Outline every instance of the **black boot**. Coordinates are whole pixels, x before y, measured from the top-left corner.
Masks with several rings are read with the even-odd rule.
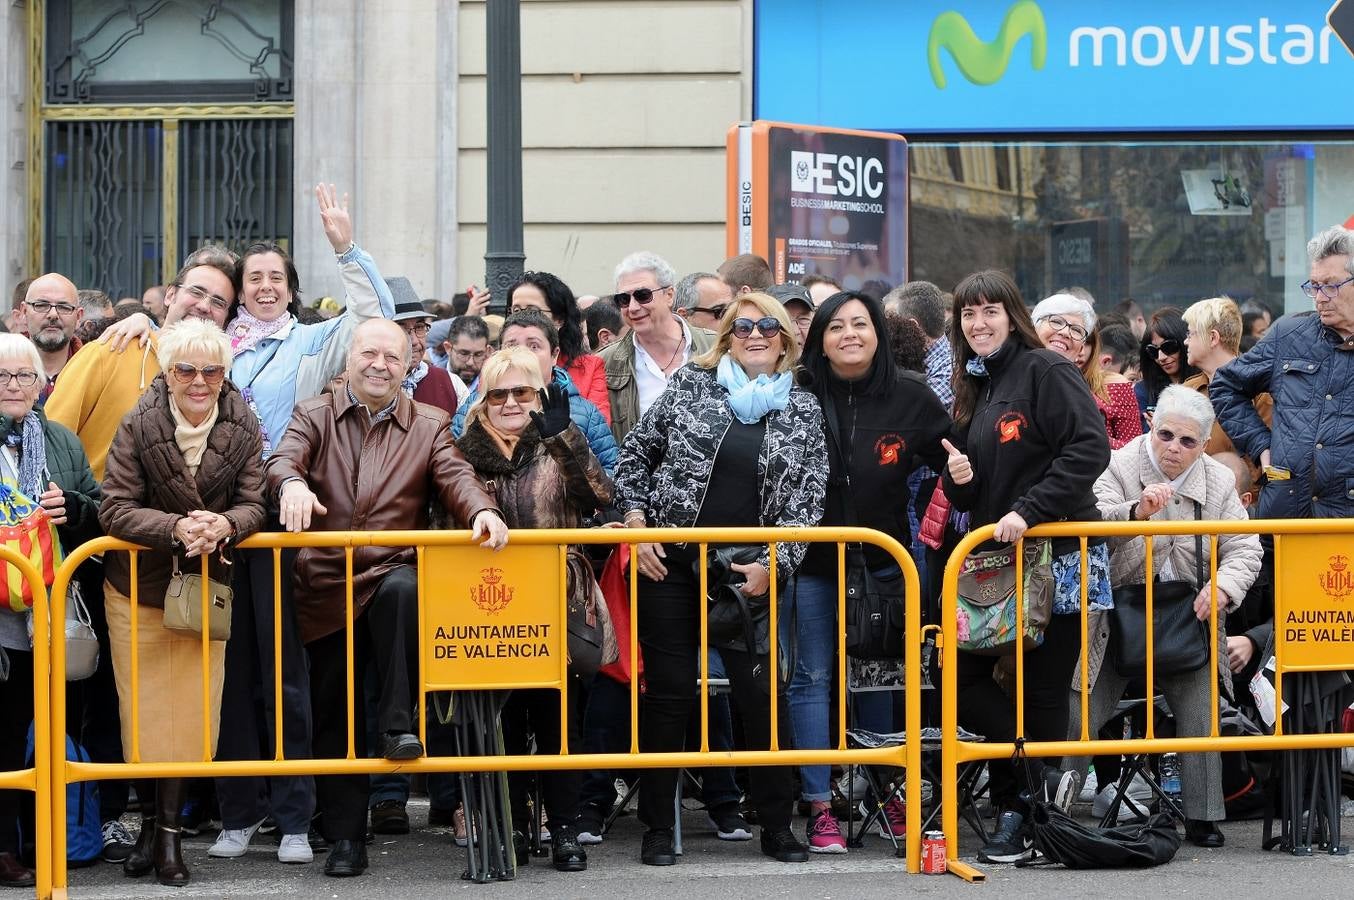
[[[131,877],[140,877],[148,874],[155,868],[151,853],[156,827],[156,818],[143,816],[141,820],[140,832],[131,852],[123,863],[123,870],[125,875]]]
[[[158,883],[168,886],[183,886],[189,883],[191,876],[182,856],[180,819],[186,789],[186,781],[182,779],[162,779],[158,782],[156,797],[157,819],[156,836],[152,852]]]

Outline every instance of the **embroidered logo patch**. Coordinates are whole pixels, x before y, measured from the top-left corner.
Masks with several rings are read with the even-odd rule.
[[[1022,432],[1028,425],[1026,417],[1018,411],[1004,413],[997,421],[996,426],[1000,444],[1021,440]]]
[[[902,437],[893,433],[889,433],[882,436],[875,442],[874,449],[880,466],[898,464],[901,454],[906,448],[906,443]]]

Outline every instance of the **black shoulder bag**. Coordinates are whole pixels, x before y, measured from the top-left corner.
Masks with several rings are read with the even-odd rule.
[[[1179,579],[1153,581],[1153,637],[1154,675],[1174,675],[1196,671],[1209,662],[1209,626],[1198,619],[1194,611],[1194,599],[1204,583],[1203,546],[1202,535],[1195,535],[1197,583]],[[1110,642],[1114,665],[1120,674],[1132,677],[1146,675],[1146,584],[1117,586],[1113,591],[1114,608],[1111,612]],[[1202,518],[1201,505],[1196,500],[1194,507],[1196,521]]]
[[[846,651],[849,656],[862,660],[902,659],[905,651],[905,582],[901,572],[890,578],[876,577],[868,568],[861,544],[847,544],[845,558],[846,609]],[[850,477],[852,455],[850,447],[842,441],[835,406],[829,389],[825,394],[826,417],[829,431],[842,467],[841,487],[846,525],[853,526],[858,524]]]

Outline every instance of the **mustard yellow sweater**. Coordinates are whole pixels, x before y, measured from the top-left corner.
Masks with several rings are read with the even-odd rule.
[[[121,352],[114,351],[109,344],[96,341],[84,345],[62,368],[55,387],[43,408],[49,419],[65,426],[76,434],[83,446],[96,479],[102,482],[108,452],[119,425],[161,370],[156,352],[156,337],[152,335],[144,349],[135,341]]]

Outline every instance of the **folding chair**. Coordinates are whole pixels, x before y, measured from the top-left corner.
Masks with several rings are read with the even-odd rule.
[[[1140,776],[1153,792],[1155,805],[1181,823],[1186,819],[1179,804],[1162,789],[1159,782],[1159,758],[1149,753],[1132,753],[1124,757],[1114,799],[1101,822],[1101,827],[1113,827],[1118,821],[1118,814],[1128,790],[1136,776]],[[1112,721],[1122,717],[1126,720],[1125,739],[1145,734],[1145,719],[1148,703],[1144,697],[1119,700]],[[1166,730],[1174,733],[1174,721],[1163,695],[1153,697],[1152,706],[1156,733]],[[1130,808],[1130,812],[1137,821],[1147,821],[1148,813]]]

